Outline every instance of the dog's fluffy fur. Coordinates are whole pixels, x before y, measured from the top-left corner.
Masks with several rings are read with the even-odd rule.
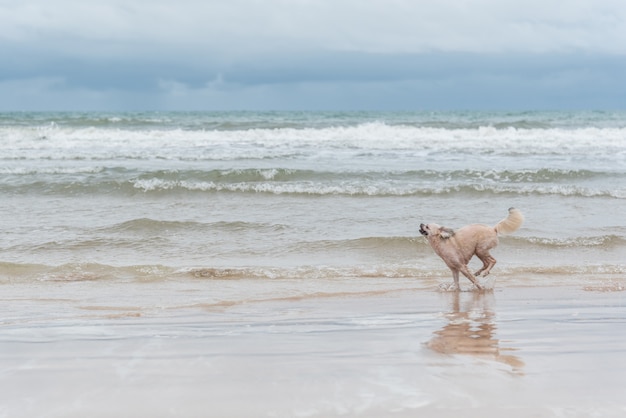
[[[420,224],[420,233],[426,237],[434,251],[441,257],[452,272],[455,288],[459,289],[459,272],[467,277],[478,289],[482,288],[475,276],[488,275],[496,263],[495,259],[490,255],[489,251],[498,245],[498,235],[509,234],[517,230],[525,219],[518,209],[510,208],[508,216],[493,227],[480,224],[468,225],[457,230],[435,224]],[[472,275],[467,266],[474,254],[483,262],[483,267]]]

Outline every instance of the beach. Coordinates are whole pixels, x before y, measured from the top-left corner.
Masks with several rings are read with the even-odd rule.
[[[255,299],[215,303],[205,296],[215,286],[233,283],[169,282],[155,290],[144,283],[73,284],[43,283],[29,288],[40,297],[24,298],[22,285],[3,285],[2,309],[3,313],[0,415],[62,417],[97,416],[266,416],[270,417],[323,416],[447,416],[576,417],[620,417],[626,412],[623,390],[626,384],[624,349],[626,344],[625,281],[615,277],[599,287],[563,286],[498,286],[491,292],[446,292],[408,280],[352,279],[327,282],[323,279],[303,290],[289,279],[271,285],[292,290],[292,296],[279,298],[259,293]]]
[[[626,114],[622,112],[421,112],[0,112],[0,417],[158,416],[277,417],[375,416],[484,417],[620,417],[625,415],[626,279]],[[498,263],[482,281],[488,291],[478,293],[463,276],[460,292],[448,291],[453,275],[419,232],[419,223],[437,223],[453,230],[474,222],[492,226],[507,216],[510,206],[519,209],[526,218],[520,229],[500,239],[492,253]],[[481,267],[477,259],[470,262],[472,272]]]

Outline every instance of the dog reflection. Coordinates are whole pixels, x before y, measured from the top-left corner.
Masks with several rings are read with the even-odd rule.
[[[434,337],[426,344],[430,349],[443,354],[455,354],[468,355],[486,359],[491,359],[505,364],[511,367],[512,371],[517,374],[523,374],[524,363],[517,356],[503,354],[504,351],[512,351],[516,349],[500,347],[500,342],[494,335],[497,329],[494,314],[489,305],[493,298],[492,294],[469,293],[465,295],[467,299],[462,305],[460,292],[452,292],[444,296],[451,298],[451,311],[446,314],[448,322],[443,328],[434,332]]]

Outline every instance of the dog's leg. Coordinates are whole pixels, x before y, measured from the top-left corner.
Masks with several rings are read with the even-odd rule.
[[[482,286],[480,285],[474,276],[470,271],[466,264],[459,270],[480,290],[483,290]]]
[[[454,282],[453,287],[454,285],[454,290],[460,290],[459,279],[459,271],[455,269],[453,270],[452,270]]]
[[[483,267],[475,273],[475,276],[479,276],[483,272],[483,277],[487,276],[490,272],[490,270],[494,267],[496,263],[496,258],[492,257],[488,251],[478,253],[477,251],[476,255],[483,263]]]
[[[474,273],[474,276],[478,277],[483,271],[487,269],[488,265],[488,261],[487,263],[486,260],[479,256],[483,264],[482,268],[481,268]]]

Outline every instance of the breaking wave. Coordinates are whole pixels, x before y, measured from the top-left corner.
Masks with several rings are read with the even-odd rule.
[[[417,266],[400,266],[396,265],[335,267],[327,266],[277,267],[190,267],[180,268],[161,265],[145,265],[115,266],[93,263],[72,263],[55,266],[36,264],[27,264],[0,262],[0,283],[55,282],[85,282],[98,281],[155,282],[189,280],[299,280],[305,281],[318,280],[373,278],[383,279],[415,279],[418,286],[421,281],[425,287],[431,287],[438,282],[450,279],[450,272],[445,268],[428,268]],[[502,285],[523,285],[530,284],[542,286],[562,285],[559,277],[564,277],[568,285],[576,284],[573,280],[580,280],[578,284],[590,286],[597,282],[598,278],[608,277],[614,283],[616,279],[624,287],[623,276],[626,271],[626,265],[602,265],[572,266],[564,265],[549,267],[527,267],[501,268],[493,275],[503,280]],[[541,278],[548,276],[555,280],[545,281]],[[541,276],[536,281],[532,276]]]
[[[251,193],[305,195],[313,196],[336,195],[361,196],[407,196],[485,193],[523,195],[556,195],[565,196],[626,198],[626,186],[621,173],[584,170],[541,169],[535,170],[474,170],[349,171],[343,170],[332,171],[282,168],[195,170],[167,170],[145,171],[121,168],[79,167],[75,168],[57,168],[23,169],[0,168],[5,180],[0,186],[0,190],[12,193],[42,193],[67,195],[120,193],[125,194],[150,193]]]
[[[521,237],[512,236],[506,238],[516,244],[522,246],[528,246],[541,247],[549,249],[574,248],[617,248],[622,247],[626,248],[626,239],[617,235],[610,234],[608,235],[592,236],[588,237],[558,238]]]
[[[229,161],[245,159],[266,159],[318,155],[320,150],[348,151],[353,155],[362,152],[378,154],[391,151],[414,152],[422,153],[445,152],[479,153],[485,155],[517,156],[522,155],[578,155],[590,157],[609,154],[624,155],[623,139],[626,134],[626,127],[522,128],[502,124],[454,129],[370,121],[347,126],[301,127],[258,127],[247,129],[184,129],[175,125],[134,127],[80,126],[50,124],[42,126],[0,126],[0,158],[8,161],[38,159],[65,160],[136,160]]]

